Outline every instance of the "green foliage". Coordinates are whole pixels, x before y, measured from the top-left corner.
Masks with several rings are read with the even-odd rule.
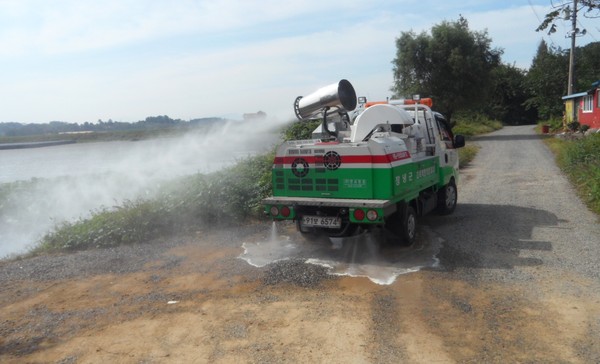
[[[539,46],[529,71],[527,75],[525,85],[532,96],[524,104],[529,108],[537,109],[539,116],[543,119],[547,119],[559,117],[563,114],[564,106],[560,98],[565,95],[567,91],[568,63],[568,57],[563,51],[549,48],[543,40]]]
[[[600,215],[600,133],[595,133],[582,139],[569,141],[552,138],[547,140],[551,148],[557,156],[557,162],[563,171],[565,171],[577,189],[578,193],[590,208],[593,211]]]
[[[498,49],[491,49],[491,41],[486,32],[474,32],[469,29],[467,20],[461,16],[458,21],[450,22],[444,21],[431,29],[431,36],[424,32],[417,36],[412,32],[402,32],[400,37],[396,40],[397,52],[396,57],[393,62],[395,83],[393,89],[396,95],[405,96],[418,93],[432,97],[436,100],[436,109],[443,113],[450,119],[455,111],[468,108],[481,103],[486,97],[486,91],[489,87],[492,69],[499,64],[502,51]]]
[[[282,132],[282,136],[284,140],[301,140],[312,139],[312,133],[322,122],[322,120],[312,120],[308,121],[296,121],[291,124],[285,128]]]
[[[551,132],[559,132],[563,131],[564,127],[563,123],[563,119],[558,117],[555,117],[550,119],[543,123],[549,125],[549,128]]]
[[[555,22],[558,20],[566,19],[572,15],[573,10],[577,13],[581,11],[585,11],[585,16],[594,18],[598,16],[600,12],[600,0],[579,0],[579,4],[576,9],[572,9],[572,2],[568,1],[553,3],[552,10],[545,14],[544,19],[536,29],[536,31],[542,31],[550,28],[548,33],[552,33],[556,31],[556,27]]]
[[[581,47],[576,48],[575,56],[576,60],[576,78],[577,90],[588,90],[592,83],[600,79],[600,76],[598,72],[600,69],[600,42],[593,42]]]
[[[73,223],[63,223],[53,232],[45,236],[39,246],[34,249],[33,253],[67,250],[77,250],[89,248],[105,248],[125,244],[142,243],[158,236],[163,236],[172,231],[172,222],[169,216],[165,216],[165,207],[153,201],[143,201],[126,201],[122,206],[110,211],[105,209],[95,212],[91,218]]]
[[[471,136],[490,132],[501,129],[503,125],[498,121],[489,119],[484,115],[477,113],[460,113],[455,117],[456,124],[452,129],[454,134],[461,134],[467,136]]]
[[[493,69],[491,75],[491,91],[489,101],[482,104],[481,112],[483,112],[489,117],[509,125],[531,124],[535,124],[537,117],[537,110],[533,109],[528,109],[525,105],[526,100],[533,97],[525,86],[526,76],[527,73],[523,70],[511,65],[501,64]]]

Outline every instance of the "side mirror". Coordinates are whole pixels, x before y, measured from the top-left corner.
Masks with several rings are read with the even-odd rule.
[[[460,148],[465,146],[465,137],[462,135],[455,135],[454,146],[456,148]]]

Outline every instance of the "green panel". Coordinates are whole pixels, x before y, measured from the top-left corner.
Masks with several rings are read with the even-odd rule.
[[[356,198],[373,199],[373,173],[371,168],[360,168],[329,170],[322,168],[310,168],[306,176],[299,177],[293,174],[291,169],[278,168],[276,172],[282,172],[283,176],[283,183],[281,183],[281,177],[279,173],[273,173],[273,178],[274,196],[307,197]]]
[[[393,174],[394,178],[394,192],[396,201],[403,200],[407,201],[417,197],[419,192],[438,183],[439,164],[437,156],[414,163],[410,163],[394,168]]]
[[[356,168],[329,170],[322,168],[310,168],[305,176],[300,177],[293,174],[291,169],[277,168],[273,169],[273,178],[274,196],[303,197],[321,197],[359,199],[377,199],[398,201],[403,200],[407,201],[417,197],[420,191],[440,183],[440,173],[452,173],[451,166],[440,171],[438,157],[433,157],[414,163],[409,163],[393,168]]]
[[[458,174],[457,174],[452,166],[446,166],[444,167],[440,167],[440,173],[438,187],[442,188],[441,187],[449,183],[450,179],[454,176],[457,184],[458,182]]]
[[[393,197],[394,181],[392,168],[379,168],[373,169],[374,183],[375,189],[373,195],[375,199],[392,199]]]

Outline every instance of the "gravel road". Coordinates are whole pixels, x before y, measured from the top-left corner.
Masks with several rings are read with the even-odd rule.
[[[0,262],[0,363],[62,363],[238,363],[325,362],[340,363],[498,363],[515,362],[600,363],[600,226],[598,217],[587,210],[553,162],[553,158],[530,126],[509,127],[476,139],[482,149],[471,165],[463,170],[459,186],[459,205],[453,215],[421,218],[417,244],[410,248],[380,246],[378,251],[345,245],[341,248],[302,242],[291,226],[280,225],[278,234],[272,234],[271,224],[208,232],[135,246]],[[326,258],[327,262],[341,262],[336,268],[305,263]],[[386,272],[393,272],[392,279],[373,280]],[[262,262],[258,267],[248,264],[253,258]],[[248,258],[252,252],[261,256]]]

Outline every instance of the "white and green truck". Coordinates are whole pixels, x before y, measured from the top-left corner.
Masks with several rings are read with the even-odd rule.
[[[457,148],[464,146],[464,136],[454,136],[448,123],[442,115],[431,110],[431,99],[390,100],[383,102],[366,102],[365,98],[357,98],[353,86],[345,79],[325,87],[305,97],[298,97],[293,106],[299,120],[322,119],[322,123],[313,133],[313,139],[288,141],[277,148],[272,171],[273,196],[263,200],[265,212],[275,220],[295,220],[299,232],[308,237],[321,236],[342,237],[377,228],[384,228],[395,242],[410,245],[415,241],[417,218],[433,211],[443,214],[453,213],[457,202],[458,162]]]

